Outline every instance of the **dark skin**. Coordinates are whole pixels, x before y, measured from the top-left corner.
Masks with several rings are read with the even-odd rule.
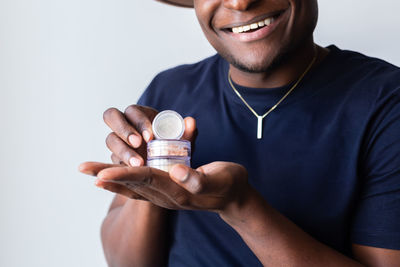
[[[243,166],[227,162],[215,162],[202,166],[195,170],[182,165],[175,165],[169,173],[142,166],[145,160],[144,148],[147,142],[153,138],[151,123],[158,111],[145,107],[131,106],[123,113],[115,109],[109,109],[104,114],[104,120],[113,132],[107,137],[107,145],[112,152],[113,164],[91,162],[83,163],[80,167],[80,171],[97,176],[96,186],[117,193],[102,227],[102,239],[107,260],[111,266],[160,266],[165,257],[164,230],[166,211],[172,209],[205,210],[215,212],[238,233],[263,264],[273,266],[397,266],[400,261],[400,251],[352,244],[354,259],[349,258],[314,239],[270,206],[247,181],[247,172]],[[294,81],[299,77],[316,53],[318,57],[314,67],[315,69],[329,51],[314,45],[312,34],[317,20],[318,11],[317,0],[194,0],[197,17],[205,35],[214,48],[231,63],[230,68],[232,79],[237,83],[245,86],[264,88],[286,85]],[[248,24],[254,18],[262,18],[269,14],[277,14],[277,22],[271,32],[259,39],[248,41],[241,40],[231,35],[226,28]],[[183,138],[193,142],[196,128],[195,119],[185,118],[186,130]]]

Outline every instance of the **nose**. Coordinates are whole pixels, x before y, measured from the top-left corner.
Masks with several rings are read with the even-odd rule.
[[[223,0],[223,4],[225,8],[236,10],[243,11],[247,10],[253,3],[258,1],[260,0]]]

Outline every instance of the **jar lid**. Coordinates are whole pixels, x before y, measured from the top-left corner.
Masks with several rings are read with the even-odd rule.
[[[174,111],[170,110],[166,110],[159,113],[154,119],[152,125],[153,133],[156,139],[173,139],[177,140],[181,138],[185,130],[185,124],[183,119],[181,115]]]

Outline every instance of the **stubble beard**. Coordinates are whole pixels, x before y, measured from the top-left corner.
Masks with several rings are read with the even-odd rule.
[[[283,61],[284,63],[288,57],[289,53],[286,51],[282,51],[284,52],[277,55],[271,59],[267,58],[258,63],[245,62],[245,61],[235,57],[233,54],[221,54],[222,57],[233,66],[238,69],[244,72],[251,73],[265,73],[272,72],[282,65]]]
[[[264,58],[261,62],[246,62],[245,59],[241,59],[235,56],[234,54],[222,51],[218,53],[230,64],[234,67],[244,72],[251,73],[265,73],[272,72],[277,69],[283,64],[288,61],[296,50],[297,44],[284,44],[280,49],[281,51],[275,55],[272,55],[269,57]]]

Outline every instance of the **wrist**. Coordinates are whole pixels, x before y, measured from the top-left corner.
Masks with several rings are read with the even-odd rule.
[[[124,205],[127,211],[129,212],[133,212],[136,214],[140,214],[143,216],[155,216],[162,215],[167,212],[167,210],[152,203],[148,201],[131,199],[128,199]]]
[[[246,221],[257,208],[261,205],[263,205],[259,202],[264,200],[262,198],[259,194],[254,188],[249,185],[243,190],[242,189],[240,196],[230,203],[224,207],[224,209],[219,212],[220,217],[227,223],[232,226],[241,224],[246,223]]]

